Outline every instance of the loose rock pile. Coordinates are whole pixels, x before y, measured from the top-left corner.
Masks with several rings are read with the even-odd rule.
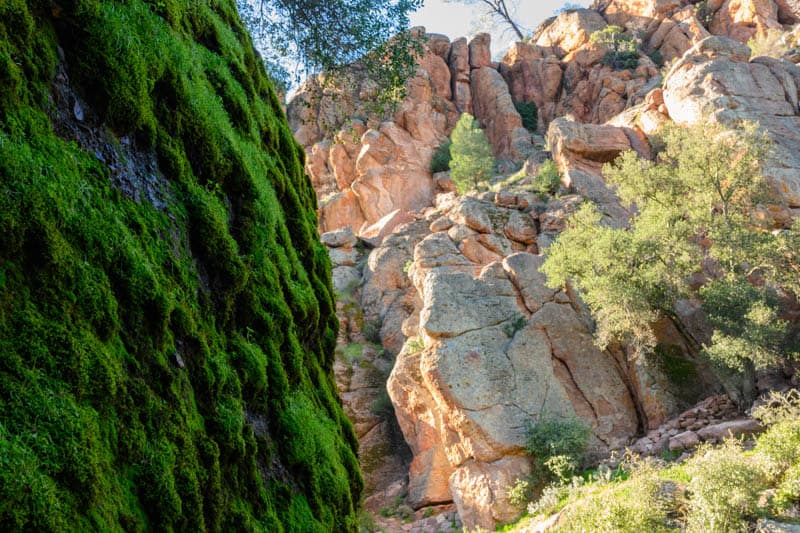
[[[757,421],[751,418],[741,417],[737,408],[727,395],[716,395],[706,399],[655,429],[648,432],[646,436],[637,440],[630,446],[630,450],[641,455],[659,455],[667,451],[680,452],[692,449],[702,442],[720,443],[724,438],[754,434],[762,429]]]

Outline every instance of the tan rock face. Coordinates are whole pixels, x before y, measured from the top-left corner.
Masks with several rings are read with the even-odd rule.
[[[612,354],[599,351],[593,344],[591,333],[565,293],[544,287],[545,277],[538,271],[543,259],[538,255],[514,251],[515,245],[525,246],[537,237],[536,217],[524,207],[529,201],[504,194],[494,200],[517,208],[502,207],[493,202],[465,197],[429,215],[432,225],[442,231],[428,234],[417,243],[408,272],[419,299],[417,334],[401,350],[387,385],[400,425],[415,456],[410,475],[414,506],[441,499],[443,478],[448,477],[450,494],[466,526],[492,528],[497,524],[512,519],[520,512],[507,501],[506,490],[529,470],[529,458],[524,455],[524,426],[545,410],[555,416],[579,415],[595,427],[594,450],[598,453],[624,442],[635,433],[640,423],[626,376]]]
[[[725,0],[721,7],[714,16],[710,25],[711,32],[716,35],[724,35],[745,44],[754,34],[771,29],[783,29],[778,20],[778,8],[773,0]]]
[[[790,207],[800,207],[800,156],[796,148],[800,140],[800,117],[798,111],[798,87],[800,83],[800,68],[790,62],[760,57],[749,62],[750,51],[747,47],[727,38],[714,36],[694,46],[671,70],[665,81],[663,97],[670,116],[678,123],[689,124],[710,120],[733,126],[740,120],[758,121],[774,142],[773,155],[765,163],[764,173]]]
[[[470,85],[470,73],[469,50],[466,38],[461,38],[456,40],[451,44],[448,63],[450,68],[452,88],[453,101],[458,111],[463,112],[472,113],[472,97]]]
[[[506,83],[501,75],[496,69],[489,67],[483,67],[473,71],[471,81],[474,114],[484,126],[487,137],[493,148],[496,157],[523,161],[532,150],[532,145],[529,132],[522,127],[522,120],[514,105]]]
[[[608,24],[598,12],[586,9],[578,9],[564,12],[558,15],[551,24],[547,25],[533,38],[536,45],[547,49],[556,55],[559,59],[587,45],[593,32],[602,29]]]
[[[491,55],[490,46],[491,36],[487,33],[479,33],[470,41],[468,46],[469,50],[469,64],[471,69],[477,69],[491,66]]]
[[[507,494],[508,488],[514,485],[517,480],[526,478],[530,472],[530,464],[527,458],[519,456],[510,456],[491,463],[469,463],[458,469],[450,478],[451,489],[463,523],[491,529],[497,524],[502,524],[515,520],[519,515],[521,509],[510,502]]]
[[[616,196],[606,185],[602,177],[602,165],[615,159],[622,151],[631,149],[634,145],[630,140],[638,138],[632,130],[609,125],[598,125],[582,124],[562,118],[552,121],[548,130],[548,142],[555,160],[563,174],[562,182],[582,195],[598,204],[611,221],[619,225],[627,221],[628,213],[620,204]]]
[[[450,44],[446,37],[436,35],[426,42],[415,75],[407,84],[408,97],[401,103],[393,116],[379,118],[368,107],[375,93],[370,81],[364,79],[357,64],[351,67],[351,87],[324,89],[321,99],[313,97],[319,93],[319,79],[309,80],[289,105],[287,112],[296,137],[305,147],[307,154],[306,168],[320,199],[320,230],[324,232],[348,226],[358,233],[369,229],[371,239],[375,240],[374,232],[382,239],[388,231],[378,231],[374,225],[399,209],[401,218],[409,213],[433,204],[434,184],[429,168],[433,150],[444,141],[459,116],[453,101],[453,80],[448,63]],[[469,58],[467,50],[465,72],[469,85]],[[346,120],[354,116],[370,117],[365,122],[358,119]],[[480,43],[476,43],[476,55],[481,49]]]
[[[543,25],[534,37],[535,45],[518,43],[511,48],[501,61],[500,70],[506,80],[513,100],[536,103],[541,123],[546,125],[555,118],[570,113],[580,122],[602,123],[628,107],[640,103],[659,73],[652,61],[643,55],[636,69],[616,71],[601,64],[607,52],[605,48],[590,44],[590,34],[605,27],[607,22],[597,12],[583,9],[563,13]]]

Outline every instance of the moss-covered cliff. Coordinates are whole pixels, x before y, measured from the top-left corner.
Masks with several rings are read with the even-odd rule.
[[[231,0],[61,0],[1,0],[0,5],[0,530],[187,530],[346,531],[354,528],[354,506],[361,489],[352,428],[340,409],[331,373],[336,327],[327,254],[316,238],[315,194],[302,169],[302,151],[293,140],[277,100]]]

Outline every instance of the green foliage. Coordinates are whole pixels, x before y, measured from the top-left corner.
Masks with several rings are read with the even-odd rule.
[[[410,338],[406,341],[406,345],[408,349],[409,353],[416,353],[421,352],[424,348],[424,342],[421,337],[413,337],[415,338]]]
[[[430,169],[432,173],[444,172],[450,170],[451,154],[451,145],[452,143],[449,139],[437,147],[432,157],[430,165]]]
[[[639,467],[639,471],[632,473],[629,480],[620,484],[613,483],[601,486],[599,490],[589,493],[587,497],[566,508],[554,531],[610,531],[622,533],[655,532],[664,532],[674,530],[670,526],[667,519],[670,513],[674,513],[676,506],[664,497],[669,491],[669,483],[658,478],[656,469],[646,463]]]
[[[769,196],[759,168],[769,144],[751,125],[733,133],[709,124],[689,128],[669,127],[662,133],[663,148],[655,162],[639,159],[634,152],[627,152],[603,170],[608,181],[616,187],[625,205],[636,205],[638,210],[627,229],[615,229],[604,225],[598,209],[586,203],[569,219],[568,228],[550,248],[543,270],[554,287],[574,279],[598,324],[597,339],[602,346],[616,336],[645,352],[656,345],[650,325],[662,317],[674,318],[673,306],[678,299],[697,295],[706,299],[704,309],[716,332],[706,351],[714,360],[734,368],[752,365],[764,366],[782,357],[796,357],[796,333],[788,323],[779,319],[782,302],[771,287],[780,287],[798,294],[796,276],[786,274],[797,270],[800,258],[794,248],[800,241],[797,229],[775,232],[759,224],[752,216],[757,205]],[[710,281],[697,293],[690,285],[691,276],[700,271],[703,265],[713,265]],[[755,277],[760,283],[749,283]]]
[[[538,193],[544,195],[553,195],[557,193],[561,183],[561,174],[556,163],[552,159],[548,159],[540,165],[533,182],[533,190]]]
[[[725,533],[737,531],[748,531],[747,519],[756,515],[759,492],[766,488],[766,482],[761,468],[754,458],[743,455],[740,444],[733,440],[729,440],[721,447],[714,449],[707,447],[698,449],[688,468],[691,479],[688,487],[691,494],[687,519],[687,530],[691,532],[716,533]]]
[[[482,183],[490,178],[494,167],[495,161],[492,153],[492,149],[485,135],[472,115],[464,112],[460,118],[451,136],[452,142],[450,149],[452,159],[450,163],[451,176],[460,195],[472,188],[478,189]]]
[[[648,53],[648,56],[659,69],[663,67],[665,63],[664,57],[662,53],[659,49],[655,49]]]
[[[317,239],[314,191],[303,171],[302,152],[292,137],[274,91],[231,1],[85,1],[50,7],[37,2],[0,2],[0,335],[0,529],[7,531],[183,530],[352,531],[362,482],[356,458],[357,439],[338,402],[331,371],[336,325],[327,252]],[[50,123],[57,110],[51,94],[61,51],[71,86],[88,104],[85,124]],[[112,184],[128,178],[121,170],[147,169],[146,181],[156,190],[126,193]]]
[[[527,323],[527,319],[523,315],[519,314],[512,319],[504,325],[503,329],[505,333],[509,338],[513,338],[517,332],[524,328]]]
[[[593,32],[590,37],[590,42],[610,49],[603,60],[604,64],[617,70],[626,69],[634,69],[638,66],[639,56],[639,48],[635,39],[631,36],[625,33],[624,28],[614,25],[608,25],[604,29]]]
[[[591,433],[591,429],[587,424],[575,417],[559,418],[545,415],[535,422],[530,424],[526,429],[526,451],[534,457],[535,467],[534,475],[539,482],[548,481],[553,479],[563,482],[567,481],[583,463],[585,453]]]
[[[530,480],[522,478],[517,480],[508,490],[507,493],[508,501],[513,505],[521,507],[527,504],[530,500],[533,493],[533,485]]]
[[[538,124],[538,112],[536,106],[533,102],[527,102],[515,101],[514,105],[517,111],[520,115],[522,119],[522,124],[529,132],[533,133],[537,130]]]
[[[320,71],[331,71],[364,58],[370,52],[375,52],[363,62],[370,74],[370,79],[376,80],[384,93],[402,88],[414,63],[413,57],[407,56],[409,41],[403,36],[391,39],[409,26],[409,14],[422,6],[421,0],[330,0],[322,3],[311,1],[268,0],[261,2],[236,1],[238,9],[254,39],[256,47],[269,66],[272,76],[291,86]]]

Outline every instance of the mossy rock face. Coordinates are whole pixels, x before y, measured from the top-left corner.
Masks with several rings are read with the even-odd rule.
[[[336,396],[331,367],[337,329],[327,253],[317,239],[314,190],[303,171],[301,148],[294,142],[279,103],[231,0],[0,1],[0,481],[0,531],[186,530],[355,531],[355,507],[363,484],[357,465],[355,436]]]

